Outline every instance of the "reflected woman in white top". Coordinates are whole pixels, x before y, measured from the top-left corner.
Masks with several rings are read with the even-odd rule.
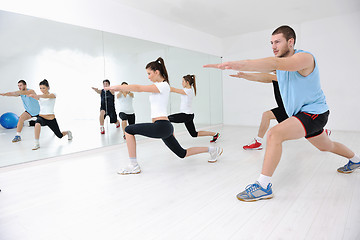
[[[128,122],[130,126],[131,124],[135,124],[135,115],[133,105],[134,94],[132,92],[128,91],[120,91],[117,95],[117,99],[119,100],[120,110],[119,116],[122,121],[121,123],[124,135],[123,136],[124,139],[126,139],[125,134],[125,127],[127,126],[127,122]],[[124,82],[120,85],[128,85],[128,83]]]
[[[117,172],[120,174],[136,174],[142,172],[136,158],[136,141],[134,135],[138,134],[152,138],[161,138],[171,151],[173,151],[178,157],[182,158],[201,153],[209,152],[211,156],[210,162],[216,162],[218,157],[222,154],[222,148],[218,147],[194,147],[186,149],[182,148],[176,139],[173,134],[173,127],[168,118],[167,108],[170,94],[170,88],[168,76],[163,59],[160,57],[155,61],[148,63],[145,68],[149,79],[154,84],[148,85],[121,85],[105,88],[107,90],[141,92],[147,92],[151,93],[149,98],[151,107],[151,111],[152,123],[143,123],[130,125],[125,128],[128,152],[129,153],[130,163],[127,167]]]
[[[38,100],[39,100],[40,112],[37,118],[35,125],[35,144],[32,150],[36,150],[40,148],[39,140],[41,128],[41,126],[48,126],[54,133],[59,139],[67,135],[68,135],[68,140],[72,140],[72,135],[71,131],[61,132],[58,125],[57,121],[55,117],[54,110],[56,95],[55,93],[50,93],[49,90],[50,89],[48,81],[45,79],[39,83],[40,90],[43,94],[39,95],[33,94],[28,95]]]
[[[173,114],[168,116],[170,122],[179,123],[184,123],[189,133],[192,137],[207,136],[211,136],[214,138],[209,142],[214,143],[220,137],[220,133],[217,133],[209,131],[196,131],[194,123],[194,113],[192,109],[192,101],[194,96],[196,96],[196,86],[195,75],[187,75],[183,76],[182,83],[183,89],[178,89],[171,86],[171,92],[181,94],[181,98],[180,113]]]

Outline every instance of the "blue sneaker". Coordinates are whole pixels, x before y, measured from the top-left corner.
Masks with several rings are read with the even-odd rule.
[[[12,141],[13,142],[17,142],[21,141],[21,137],[17,135],[16,135]]]
[[[237,197],[240,201],[244,201],[249,202],[255,201],[263,199],[270,199],[273,197],[272,188],[271,189],[272,184],[270,183],[268,184],[267,189],[262,188],[260,184],[257,181],[253,184],[251,184],[246,187],[245,191],[242,192],[237,195]]]
[[[344,166],[337,169],[337,171],[341,173],[345,173],[347,174],[351,173],[355,170],[360,167],[360,162],[358,163],[353,163],[353,162],[349,160],[349,162],[345,165]]]

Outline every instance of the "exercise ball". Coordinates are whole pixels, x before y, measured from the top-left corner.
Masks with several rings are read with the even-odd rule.
[[[9,129],[15,128],[17,125],[19,118],[16,114],[9,112],[2,114],[0,118],[0,123],[4,128]]]

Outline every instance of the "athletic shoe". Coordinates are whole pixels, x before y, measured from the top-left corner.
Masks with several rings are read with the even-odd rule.
[[[124,168],[119,171],[118,170],[118,174],[124,175],[135,174],[139,174],[141,171],[140,167],[137,163],[135,166],[131,164],[128,165],[128,166]]]
[[[217,147],[215,148],[211,148],[213,149],[209,151],[211,158],[211,159],[207,161],[210,163],[214,163],[216,162],[218,157],[223,153],[223,149],[221,147]]]
[[[70,131],[68,131],[68,140],[72,140],[73,139],[72,132]]]
[[[215,143],[220,137],[220,133],[216,133],[213,137],[213,139],[209,142],[211,143]]]
[[[12,141],[13,143],[21,141],[21,137],[18,135],[16,135]]]
[[[102,127],[99,129],[101,130],[101,134],[105,134],[105,129],[106,128]]]
[[[254,141],[250,144],[243,146],[243,149],[246,150],[261,150],[263,149],[262,144],[263,143],[258,142],[255,138]]]
[[[331,130],[327,129],[325,129],[325,133],[329,136],[331,135]]]
[[[35,144],[33,148],[32,149],[32,150],[36,150],[40,148],[40,145],[39,144]]]
[[[273,196],[272,187],[271,189],[272,184],[270,183],[268,184],[267,189],[262,188],[259,182],[257,181],[253,184],[251,184],[246,187],[245,191],[242,192],[237,195],[238,200],[243,201],[250,202],[259,200],[264,199],[271,199]]]
[[[353,163],[353,162],[349,160],[349,162],[345,165],[344,166],[337,169],[337,171],[341,173],[345,173],[347,174],[351,173],[355,170],[360,167],[360,162],[358,163]]]
[[[120,126],[120,122],[117,122],[116,124],[116,128],[119,128]]]

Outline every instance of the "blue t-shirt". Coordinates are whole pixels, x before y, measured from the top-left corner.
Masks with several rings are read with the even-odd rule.
[[[312,73],[305,77],[300,74],[296,71],[286,71],[276,70],[277,79],[279,84],[280,92],[286,112],[287,112],[288,116],[293,116],[300,112],[306,112],[312,114],[320,114],[329,110],[327,105],[325,96],[321,88],[320,81],[319,71],[317,63],[315,57],[311,53],[301,50],[295,50],[295,54],[302,52],[311,54],[313,56],[315,63],[315,67]]]
[[[32,116],[36,116],[38,115],[40,111],[40,107],[38,102],[39,101],[35,99],[26,95],[20,95],[23,102],[24,107],[27,112]]]

